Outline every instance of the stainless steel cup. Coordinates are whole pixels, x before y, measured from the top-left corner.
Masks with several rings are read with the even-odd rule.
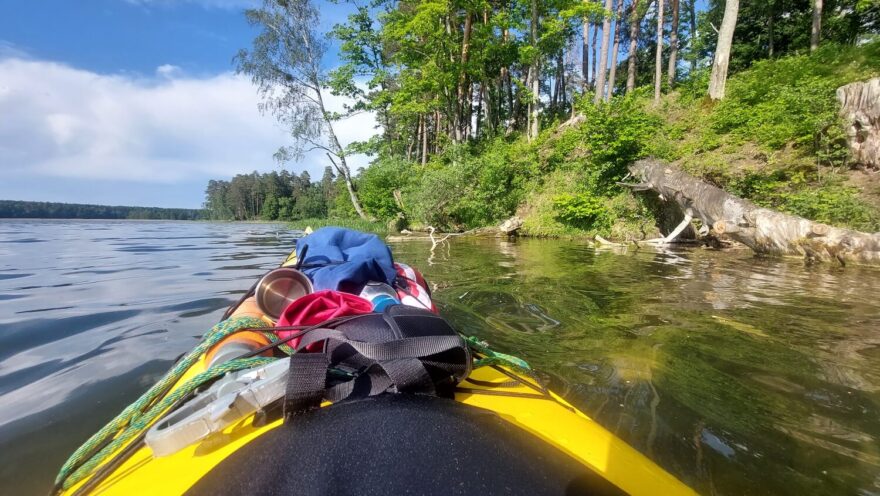
[[[312,283],[306,275],[300,271],[290,267],[281,267],[268,272],[258,283],[255,295],[257,304],[266,315],[277,321],[290,303],[303,296],[313,292]]]

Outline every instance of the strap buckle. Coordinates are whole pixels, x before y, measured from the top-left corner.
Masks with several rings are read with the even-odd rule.
[[[286,390],[290,366],[288,357],[261,367],[228,374],[180,408],[172,412],[151,427],[145,437],[145,442],[156,457],[168,456],[223,430],[239,420],[257,412],[266,406],[284,396]]]

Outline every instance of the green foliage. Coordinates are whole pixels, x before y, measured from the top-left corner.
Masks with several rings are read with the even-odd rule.
[[[304,172],[298,176],[284,170],[280,172],[240,174],[228,181],[210,180],[206,192],[205,209],[209,218],[216,220],[290,220],[308,217],[327,216],[328,205],[336,200],[334,193],[328,189],[328,185],[332,185],[332,173],[328,176],[326,172],[320,183],[313,183],[308,173]]]
[[[876,210],[858,198],[856,189],[831,182],[818,188],[812,187],[802,188],[792,192],[783,192],[779,196],[783,210],[812,220],[834,225],[846,226],[858,230],[870,232],[880,231],[880,218]]]
[[[328,226],[341,227],[382,235],[388,234],[387,227],[384,222],[366,220],[355,217],[329,217],[305,218],[289,222],[290,229],[305,230],[308,226],[315,230],[319,228]]]
[[[816,221],[871,232],[880,230],[880,212],[860,198],[858,189],[843,184],[843,178],[838,175],[830,175],[821,179],[813,177],[812,173],[805,171],[792,172],[783,170],[776,170],[768,174],[757,172],[748,174],[730,184],[730,188],[734,193],[751,200],[760,205],[807,218]]]
[[[470,228],[491,224],[512,214],[521,200],[523,182],[529,173],[529,164],[516,154],[522,145],[508,143],[499,139],[482,148],[476,153],[463,147],[456,147],[416,173],[405,197],[405,202],[413,219],[438,227],[455,229]]]
[[[382,158],[373,162],[371,166],[364,170],[356,180],[359,196],[364,207],[370,214],[379,219],[389,219],[395,217],[401,210],[394,198],[394,190],[400,190],[406,186],[411,166],[403,160]]]
[[[793,56],[775,60],[766,60],[755,63],[749,70],[736,75],[728,81],[727,94],[713,112],[710,122],[714,131],[730,134],[740,139],[756,142],[770,149],[779,149],[789,143],[812,153],[824,148],[822,143],[830,140],[822,135],[838,125],[835,91],[837,87],[850,82],[880,75],[880,41],[856,48],[827,44],[814,54]],[[840,159],[837,152],[831,159]],[[830,141],[836,141],[838,137],[834,136]]]
[[[588,193],[576,195],[568,194],[559,195],[553,199],[554,207],[558,213],[558,217],[565,222],[577,227],[585,229],[594,229],[598,230],[610,227],[612,220],[603,198],[594,196]]]
[[[268,2],[266,8],[248,11],[247,18],[261,31],[250,50],[239,53],[238,70],[251,76],[264,92],[264,108],[291,128],[295,146],[282,150],[281,156],[324,145],[322,136],[337,119],[363,110],[375,113],[381,132],[336,154],[364,153],[376,159],[355,178],[355,188],[368,215],[383,222],[403,212],[409,222],[453,231],[493,224],[517,212],[525,217],[525,232],[543,235],[611,235],[626,239],[644,236],[657,212],[617,185],[633,161],[649,156],[675,161],[686,170],[762,204],[825,221],[867,227],[876,222],[873,209],[859,199],[856,191],[827,179],[826,166],[843,169],[849,154],[837,114],[834,90],[843,84],[880,74],[880,41],[866,42],[865,34],[877,31],[879,9],[864,0],[826,0],[824,46],[807,56],[810,6],[809,0],[756,2],[742,6],[733,49],[726,100],[714,105],[705,96],[709,73],[706,65],[679,78],[675,92],[654,106],[647,86],[595,106],[562,55],[578,38],[584,18],[598,24],[608,15],[597,1],[560,0],[484,3],[459,0],[406,0],[353,5],[352,14],[330,32],[340,50],[338,67],[328,73],[314,63],[327,44],[311,46],[302,40],[322,41],[311,1]],[[210,184],[205,207],[217,218],[296,219],[327,216],[344,220],[355,216],[345,183],[328,171],[320,183],[282,173],[267,179],[256,173]],[[719,25],[724,2],[712,0],[701,15],[699,34],[690,27],[688,1],[679,39],[682,62],[705,60],[715,45],[710,24]],[[656,22],[644,18],[639,54],[637,82],[651,81]],[[339,114],[316,111],[310,96],[316,87],[347,97],[348,104]],[[533,114],[532,98],[541,99],[540,122],[544,130],[531,142],[522,137]],[[583,117],[581,124],[560,129],[557,124],[571,115],[572,109]],[[533,96],[528,76],[538,67],[540,94]],[[769,56],[767,20],[773,24],[775,60]],[[639,18],[649,10],[650,2],[639,2]],[[533,7],[539,20],[532,25]]]
[[[607,191],[627,173],[626,167],[634,161],[651,153],[651,144],[656,134],[660,131],[662,122],[660,118],[646,111],[640,93],[614,98],[611,102],[597,105],[581,100],[578,106],[585,118],[584,124],[571,131],[588,157],[589,182],[599,191]]]
[[[176,220],[201,220],[211,218],[206,210],[148,207],[113,206],[82,204],[4,200],[0,200],[0,218],[47,218],[80,219],[141,219]]]

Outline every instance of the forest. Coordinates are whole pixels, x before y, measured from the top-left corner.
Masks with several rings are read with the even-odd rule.
[[[260,34],[235,56],[237,71],[252,78],[262,98],[261,108],[289,130],[291,139],[275,152],[281,171],[210,182],[205,207],[214,219],[292,219],[312,217],[404,219],[411,225],[461,230],[495,223],[515,213],[525,220],[523,233],[537,235],[599,234],[620,238],[644,237],[660,220],[650,201],[618,186],[632,161],[649,156],[663,159],[704,180],[760,204],[817,220],[867,230],[880,230],[880,188],[862,179],[866,168],[851,158],[834,94],[838,86],[880,75],[880,3],[870,0],[707,1],[683,0],[502,0],[498,1],[414,0],[351,3],[352,15],[328,32],[320,32],[316,5],[307,0],[269,0],[244,14]],[[379,124],[372,139],[342,147],[337,131],[341,121],[359,112],[373,112]],[[326,173],[318,184],[283,169],[315,149],[326,157]],[[357,152],[372,157],[370,168],[352,172],[346,159]],[[331,111],[324,103],[328,95],[343,95],[351,102],[342,113]],[[322,63],[331,48],[339,64]]]
[[[0,200],[0,218],[61,219],[108,219],[201,220],[203,216],[203,210],[168,208],[120,206],[25,201]]]

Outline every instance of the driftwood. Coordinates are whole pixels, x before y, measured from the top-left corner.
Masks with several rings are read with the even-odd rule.
[[[499,233],[504,235],[511,236],[516,235],[517,231],[522,227],[524,222],[519,216],[514,216],[501,223],[498,228]]]
[[[809,260],[824,261],[837,261],[841,263],[880,264],[880,233],[871,234],[831,226],[758,206],[702,181],[658,160],[648,159],[637,162],[630,166],[630,173],[641,182],[637,184],[625,184],[636,190],[651,190],[659,194],[662,200],[675,202],[684,213],[685,221],[679,227],[689,224],[692,218],[701,220],[703,225],[702,234],[708,234],[709,227],[716,236],[724,235],[751,248],[757,253],[774,255],[801,256]],[[673,238],[671,234],[662,239],[669,242]]]
[[[848,140],[854,161],[866,167],[874,169],[880,168],[880,78],[874,78],[864,82],[856,82],[838,88],[836,92],[837,98],[841,106],[840,114],[845,123]]]

